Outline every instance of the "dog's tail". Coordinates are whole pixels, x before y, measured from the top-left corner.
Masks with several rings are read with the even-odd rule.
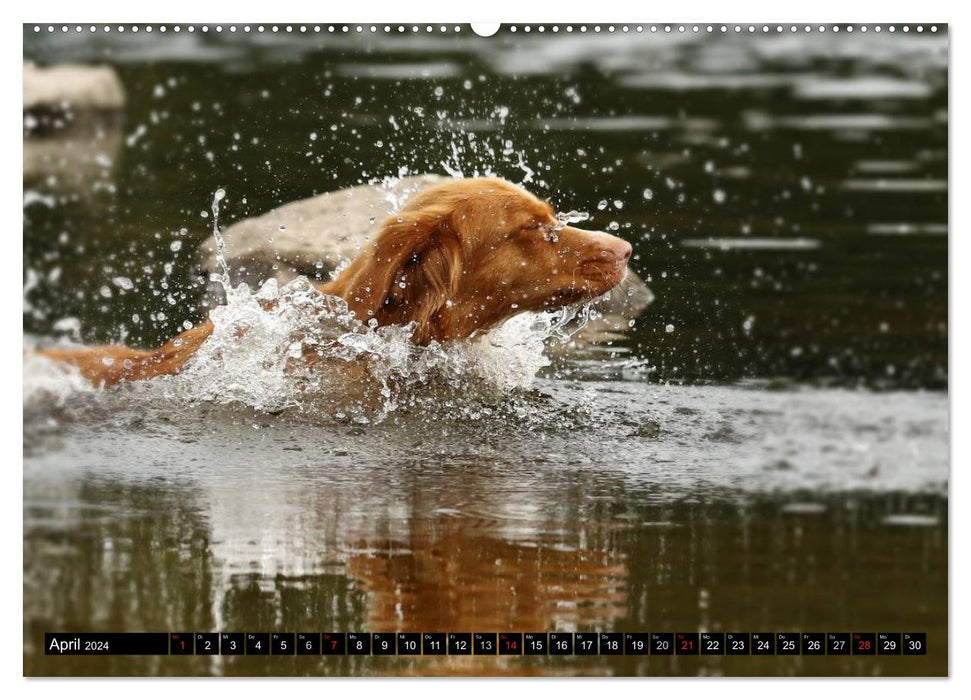
[[[178,336],[156,350],[144,351],[118,345],[78,348],[58,348],[36,351],[37,354],[52,361],[71,365],[77,368],[83,377],[96,386],[104,389],[123,381],[133,381],[153,378],[157,376],[177,374],[211,334],[213,329],[212,322],[207,320]]]

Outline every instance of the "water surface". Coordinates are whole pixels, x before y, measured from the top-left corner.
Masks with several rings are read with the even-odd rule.
[[[58,413],[56,423],[27,433],[25,478],[25,662],[28,673],[411,673],[940,674],[947,669],[947,405],[942,395],[834,390],[656,387],[639,382],[541,382],[524,400],[529,416],[517,421],[510,406],[485,406],[478,421],[399,414],[376,426],[342,425],[224,407],[193,407],[173,413],[170,406],[120,395]],[[38,654],[43,632],[56,629],[278,631],[696,631],[927,631],[929,657],[728,658],[412,659],[49,659]]]

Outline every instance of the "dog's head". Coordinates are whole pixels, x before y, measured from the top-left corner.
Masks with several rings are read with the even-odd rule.
[[[605,233],[581,230],[558,222],[552,206],[513,184],[492,177],[448,181],[419,193],[397,214],[387,220],[374,240],[324,291],[343,297],[361,320],[376,319],[379,325],[417,323],[414,340],[419,343],[463,338],[492,327],[521,312],[555,308],[600,296],[623,280],[632,248],[627,242]]]

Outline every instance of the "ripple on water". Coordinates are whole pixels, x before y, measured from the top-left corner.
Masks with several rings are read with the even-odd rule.
[[[413,469],[446,475],[475,472],[494,474],[495,508],[476,511],[487,517],[515,518],[534,507],[519,496],[539,493],[580,470],[650,489],[665,498],[676,494],[837,492],[841,491],[947,493],[947,394],[935,392],[880,392],[828,389],[766,390],[715,386],[659,386],[637,381],[575,381],[537,378],[532,388],[509,390],[503,397],[467,396],[447,387],[415,404],[404,403],[381,422],[360,423],[351,416],[338,417],[295,409],[271,413],[241,404],[174,400],[148,382],[124,390],[83,395],[54,411],[25,413],[25,470],[68,472],[81,468],[114,473],[169,475],[172,463],[185,478],[218,479],[255,470],[264,478],[288,483],[295,465],[307,465],[300,478],[319,478],[318,469],[358,482]],[[436,507],[467,512],[462,503],[438,503]],[[786,513],[804,507],[798,499]]]
[[[785,504],[779,511],[786,514],[809,515],[817,515],[827,512],[827,504],[811,502],[796,502]]]
[[[752,238],[724,238],[686,239],[681,241],[681,245],[685,247],[724,250],[812,250],[818,248],[820,244],[818,240],[806,238]]]
[[[885,516],[881,522],[885,525],[905,527],[937,527],[940,523],[940,519],[936,516],[923,514],[905,513],[898,513]]]

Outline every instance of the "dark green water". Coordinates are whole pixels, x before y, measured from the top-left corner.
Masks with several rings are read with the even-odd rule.
[[[618,357],[557,363],[532,389],[466,412],[405,410],[374,426],[174,400],[159,386],[70,397],[65,407],[24,401],[24,666],[26,674],[418,674],[943,675],[947,667],[948,434],[947,363],[947,35],[694,36],[690,35],[403,36],[38,36],[25,28],[25,60],[110,63],[118,70],[129,100],[123,115],[80,117],[70,128],[27,139],[24,186],[25,334],[54,337],[76,321],[80,340],[156,345],[202,315],[203,282],[193,276],[193,248],[212,231],[207,213],[216,187],[227,189],[220,222],[226,224],[296,199],[401,172],[492,172],[525,184],[563,210],[580,209],[635,244],[633,264],[657,298],[617,347]],[[927,631],[927,657],[476,659],[46,658],[38,648],[44,632],[64,629],[118,631],[696,631]],[[64,163],[33,167],[29,150],[53,143]]]

